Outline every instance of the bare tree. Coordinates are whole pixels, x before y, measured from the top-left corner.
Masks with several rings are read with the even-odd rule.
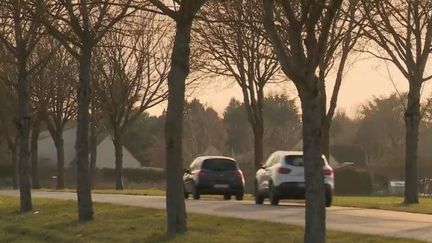
[[[36,77],[37,81],[33,86],[33,91],[36,102],[39,108],[40,118],[44,121],[53,140],[57,153],[57,182],[56,189],[62,189],[65,187],[64,176],[64,168],[65,164],[63,131],[68,122],[76,117],[76,99],[74,94],[76,93],[76,73],[77,68],[76,63],[72,57],[70,57],[64,48],[57,48],[55,41],[51,43],[43,43],[48,46],[53,45],[52,49],[57,49],[51,55],[44,68]]]
[[[330,129],[332,121],[336,111],[339,92],[341,87],[344,75],[347,70],[347,66],[354,51],[352,50],[359,45],[357,45],[359,40],[362,36],[361,28],[365,19],[358,19],[359,13],[358,9],[361,4],[357,1],[354,0],[344,1],[341,8],[336,13],[329,36],[327,48],[327,52],[324,57],[320,62],[319,67],[319,78],[322,83],[321,87],[323,116],[322,135],[322,152],[328,159],[330,154]],[[329,74],[335,75],[334,84],[329,102],[329,106],[327,106],[327,99],[326,84],[329,80]]]
[[[325,192],[321,153],[321,132],[323,115],[321,85],[317,72],[320,62],[326,55],[330,32],[337,10],[341,7],[342,0],[300,1],[278,1],[276,5],[274,0],[263,0],[264,6],[264,22],[265,28],[280,62],[281,68],[285,75],[293,81],[298,91],[301,100],[303,129],[303,142],[305,165],[306,193],[306,227],[304,241],[310,243],[325,242],[326,228],[325,219],[326,215],[325,206]]]
[[[206,56],[201,59],[208,61],[204,66],[203,64],[204,69],[214,74],[232,77],[240,87],[242,91],[244,104],[248,115],[248,119],[254,134],[254,164],[256,171],[260,168],[263,161],[263,149],[264,121],[262,113],[264,100],[264,88],[266,84],[275,79],[276,74],[279,70],[279,65],[277,59],[267,38],[263,36],[264,28],[262,22],[262,9],[260,1],[226,1],[222,3],[212,3],[203,9],[204,20],[196,24],[196,28],[194,28],[201,51]]]
[[[41,34],[39,24],[34,22],[29,19],[25,10],[26,3],[22,1],[17,1],[9,0],[7,1],[2,1],[0,5],[0,40],[13,56],[13,61],[16,71],[16,76],[14,79],[17,90],[18,98],[18,119],[17,123],[19,138],[20,149],[18,158],[20,194],[20,208],[21,212],[27,212],[32,210],[31,190],[30,169],[30,153],[29,149],[30,135],[31,102],[30,98],[31,94],[30,87],[30,75],[37,69],[39,62],[34,65],[29,66],[29,60],[31,57],[34,49],[40,39]]]
[[[369,53],[385,61],[393,63],[400,71],[409,83],[409,87],[406,110],[405,111],[405,126],[406,130],[405,139],[406,144],[405,153],[405,187],[404,202],[408,204],[414,203],[418,203],[418,146],[419,126],[421,119],[420,105],[421,91],[423,83],[431,78],[432,76],[426,76],[425,70],[431,52],[432,32],[432,1],[422,1],[418,0],[406,1],[376,0],[371,1],[362,1],[362,14],[368,20],[364,28],[366,36],[375,43],[375,47],[368,50]]]
[[[45,96],[44,88],[40,89],[36,88],[45,82],[40,76],[52,58],[52,54],[56,52],[57,47],[50,42],[52,39],[42,36],[38,44],[35,48],[34,53],[29,60],[29,65],[37,67],[37,71],[31,76],[31,100],[32,118],[31,123],[30,146],[31,167],[32,189],[40,189],[39,173],[38,142],[43,113],[46,108],[46,102],[47,96]],[[51,88],[51,86],[46,86],[47,88]]]
[[[18,137],[16,124],[17,116],[17,111],[18,101],[16,89],[14,82],[15,81],[13,56],[6,48],[4,44],[0,42],[0,55],[2,58],[0,62],[0,97],[2,105],[0,108],[0,132],[6,140],[10,154],[10,161],[14,170],[12,176],[12,185],[13,189],[18,189],[18,173],[17,169],[18,163]]]
[[[39,177],[39,168],[38,147],[38,143],[40,131],[40,125],[42,118],[41,120],[40,113],[40,109],[33,109],[33,117],[31,126],[30,143],[31,168],[31,172],[32,186],[33,189],[40,189],[41,187]]]
[[[91,61],[94,48],[109,30],[126,15],[130,14],[134,10],[130,8],[134,0],[123,0],[117,1],[111,0],[93,1],[83,0],[79,1],[75,0],[55,1],[29,0],[30,6],[34,6],[35,10],[29,9],[29,10],[35,22],[40,23],[46,28],[47,32],[59,41],[64,47],[79,63],[79,79],[77,99],[78,101],[78,121],[76,145],[77,190],[79,215],[79,222],[93,220],[93,208],[91,196],[91,187],[89,177],[89,143],[88,138],[90,117],[89,112],[91,96]]]
[[[12,181],[12,185],[13,189],[18,189],[18,161],[19,145],[17,129],[16,125],[17,115],[17,98],[16,89],[10,86],[8,82],[4,78],[6,76],[0,75],[0,95],[1,103],[3,104],[0,108],[0,133],[5,139],[7,143],[10,154],[10,161],[12,165],[13,169],[13,174],[11,175]],[[0,74],[1,74],[5,71],[3,63],[0,63]]]
[[[171,65],[168,77],[168,106],[166,114],[165,132],[166,150],[166,159],[167,193],[166,199],[167,207],[167,232],[170,234],[186,232],[187,230],[186,213],[184,199],[182,176],[183,172],[182,149],[182,137],[183,113],[185,98],[186,79],[190,71],[190,48],[192,24],[196,14],[207,0],[185,0],[173,1],[172,7],[159,0],[148,0],[164,14],[171,18],[176,23],[176,30],[171,57]]]
[[[128,127],[146,110],[165,101],[167,96],[166,81],[169,65],[169,52],[165,46],[170,41],[166,39],[166,34],[164,23],[156,19],[155,13],[141,12],[130,24],[128,19],[118,25],[116,30],[107,34],[102,43],[102,47],[98,49],[96,65],[102,75],[99,79],[94,80],[95,93],[99,104],[97,105],[106,116],[113,132],[113,141],[115,152],[116,190],[123,190],[123,160],[122,156],[123,144],[123,135]]]

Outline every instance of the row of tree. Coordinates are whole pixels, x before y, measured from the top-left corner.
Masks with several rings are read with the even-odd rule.
[[[407,95],[395,93],[388,96],[376,97],[358,107],[356,113],[352,112],[348,115],[343,111],[337,111],[333,120],[330,132],[330,153],[339,163],[352,162],[360,167],[367,166],[377,180],[384,177],[388,180],[403,180],[404,150],[405,145],[404,134],[404,103]],[[184,129],[183,134],[184,168],[196,157],[210,153],[227,155],[235,157],[244,166],[252,167],[250,163],[254,148],[253,137],[253,131],[250,126],[244,126],[248,121],[245,105],[236,99],[232,99],[220,115],[210,106],[203,105],[199,100],[193,99],[185,104]],[[298,104],[292,99],[285,95],[269,95],[264,98],[263,115],[265,123],[263,141],[264,158],[274,151],[298,149],[301,141],[301,124]],[[136,123],[130,126],[125,135],[127,143],[126,147],[141,160],[144,166],[164,166],[164,157],[162,149],[164,145],[163,126],[166,115],[152,116],[143,113],[138,119]],[[425,169],[429,168],[432,154],[429,148],[432,146],[431,106],[427,99],[422,103],[423,113],[419,131],[419,161],[422,171],[421,178],[432,176]]]
[[[418,203],[417,179],[418,132],[420,121],[420,93],[422,84],[430,78],[424,74],[431,49],[432,33],[431,1],[407,1],[379,0],[369,1],[335,0],[301,1],[248,0],[244,1],[177,0],[168,3],[160,0],[137,1],[133,0],[73,1],[8,0],[1,3],[0,34],[3,67],[1,74],[8,91],[5,97],[16,97],[16,117],[13,122],[17,129],[16,139],[10,135],[11,147],[19,150],[18,157],[21,212],[32,210],[29,173],[30,149],[30,130],[37,131],[39,125],[32,120],[40,114],[45,121],[61,154],[62,140],[59,135],[65,120],[72,116],[67,111],[73,106],[70,102],[75,99],[77,125],[76,157],[79,221],[87,221],[93,218],[91,194],[90,164],[89,152],[94,140],[89,138],[101,116],[106,116],[112,128],[115,145],[121,145],[124,129],[138,114],[167,98],[168,102],[165,121],[167,192],[167,232],[172,233],[185,232],[187,228],[182,183],[184,111],[187,80],[192,67],[209,75],[231,76],[241,88],[248,119],[254,134],[254,152],[256,169],[263,158],[264,119],[263,114],[265,84],[289,78],[293,82],[299,94],[301,104],[303,146],[305,155],[306,199],[306,221],[305,242],[325,242],[325,215],[323,174],[320,157],[329,153],[329,129],[336,109],[337,99],[346,65],[358,49],[395,64],[407,79],[409,86],[405,113],[406,141],[405,163],[406,167],[405,203]],[[117,187],[121,189],[121,151],[116,149]],[[77,71],[68,73],[77,81],[69,88],[60,83],[72,80],[57,72],[68,69]],[[53,78],[47,71],[50,65],[59,65],[51,71],[57,88],[45,94],[52,85],[45,80]],[[331,95],[326,94],[326,82],[334,77],[335,84]],[[48,110],[58,111],[61,107],[61,114],[47,115]],[[65,97],[73,91],[77,94],[73,99]],[[41,90],[41,96],[33,95],[33,90]],[[62,60],[53,63],[55,56]],[[172,43],[172,49],[165,48]],[[167,89],[163,84],[166,78]]]
[[[244,103],[232,98],[221,117],[212,107],[207,107],[195,98],[185,104],[185,109],[183,137],[183,149],[184,165],[185,169],[195,157],[206,154],[221,155],[228,155],[237,158],[246,156],[250,160],[254,150],[253,131],[250,126],[245,126],[248,122],[247,114]],[[271,95],[264,98],[263,117],[266,122],[264,127],[263,148],[265,157],[274,151],[293,148],[301,139],[301,126],[299,110],[294,100],[285,95]],[[126,141],[125,145],[145,166],[164,167],[164,155],[160,148],[165,146],[163,126],[166,117],[164,113],[159,116],[150,116],[144,112],[137,121],[128,128],[125,135]],[[247,166],[254,170],[252,161],[248,161]]]
[[[0,48],[3,55],[0,64],[1,89],[3,94],[2,119],[2,133],[7,139],[13,158],[17,161],[22,213],[32,209],[30,187],[38,188],[37,140],[41,129],[47,129],[51,135],[57,150],[57,188],[64,188],[64,151],[63,130],[69,121],[77,119],[76,162],[80,221],[91,220],[93,213],[90,190],[91,184],[91,175],[88,168],[94,168],[97,137],[97,126],[103,119],[113,133],[116,154],[117,188],[122,189],[122,136],[124,128],[135,119],[137,115],[165,100],[167,96],[165,81],[170,63],[166,46],[171,44],[171,35],[167,34],[168,23],[157,17],[155,13],[143,10],[148,4],[135,4],[132,0],[114,4],[109,1],[97,4],[90,1],[77,4],[73,1],[59,2],[33,1],[10,1],[1,2],[0,35]],[[32,163],[32,182],[29,175],[30,154]],[[90,164],[89,155],[90,147],[92,153]]]

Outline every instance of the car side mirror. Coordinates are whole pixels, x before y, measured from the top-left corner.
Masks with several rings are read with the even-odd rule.
[[[265,169],[265,165],[262,163],[261,162],[260,167],[261,169]]]
[[[185,173],[190,174],[190,169],[184,169]]]

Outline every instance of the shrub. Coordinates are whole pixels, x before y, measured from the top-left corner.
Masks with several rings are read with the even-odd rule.
[[[130,182],[138,183],[145,182],[160,182],[164,180],[165,180],[165,171],[161,170],[153,169],[143,169],[139,168],[135,169],[131,168],[124,168],[123,171],[123,175],[124,179],[129,181]],[[102,168],[104,169],[100,169],[101,175],[103,179],[103,180],[110,181],[115,181],[115,169],[109,168]]]
[[[368,195],[372,194],[372,181],[371,177],[369,173],[365,171],[356,171],[353,167],[348,169],[336,170],[335,173],[335,193],[341,195],[339,194],[350,195]]]

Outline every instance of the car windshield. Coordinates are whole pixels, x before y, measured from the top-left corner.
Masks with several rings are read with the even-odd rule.
[[[206,159],[203,163],[202,168],[207,170],[218,171],[228,171],[237,170],[237,166],[235,161],[227,159]]]
[[[304,165],[303,156],[301,155],[287,155],[289,156],[285,156],[285,163],[288,165],[303,167]],[[325,163],[323,159],[322,161],[324,163]]]

